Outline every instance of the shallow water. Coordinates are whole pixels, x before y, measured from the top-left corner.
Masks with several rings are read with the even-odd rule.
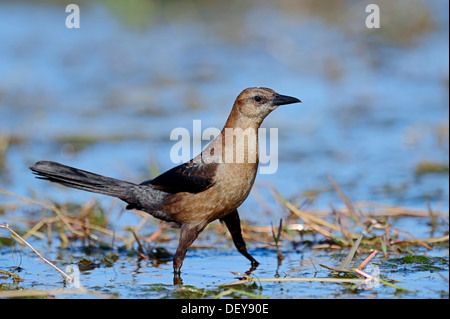
[[[122,206],[108,198],[62,188],[35,179],[27,167],[39,159],[52,160],[106,175],[138,182],[149,178],[152,164],[159,172],[174,167],[169,155],[174,142],[168,138],[175,127],[186,127],[191,133],[194,119],[202,120],[202,128],[222,126],[236,96],[246,86],[266,86],[301,99],[303,104],[280,107],[265,120],[264,127],[279,129],[277,174],[257,176],[255,190],[240,209],[241,218],[257,225],[276,224],[288,214],[271,196],[268,187],[273,187],[290,200],[302,200],[310,194],[305,210],[329,209],[329,203],[336,207],[344,204],[326,176],[331,175],[353,202],[364,200],[427,210],[427,200],[432,208],[439,208],[448,224],[449,191],[448,171],[448,14],[448,2],[400,1],[395,4],[381,2],[383,13],[381,30],[370,30],[365,27],[365,1],[355,4],[341,0],[329,7],[303,2],[295,4],[286,1],[216,3],[206,6],[200,1],[180,6],[143,1],[127,6],[111,2],[90,2],[81,4],[81,29],[65,28],[65,3],[54,2],[2,1],[0,5],[0,136],[10,136],[10,144],[0,160],[0,188],[43,201],[86,203],[93,196],[120,217],[110,226],[123,233],[126,226],[139,224],[139,219],[130,212],[121,213]],[[126,298],[140,297],[159,298],[179,296],[179,286],[173,286],[170,261],[156,268],[151,261],[123,255],[114,248],[120,259],[110,267],[101,266],[82,273],[82,283],[86,288]],[[218,285],[236,280],[231,271],[243,273],[250,268],[245,259],[237,254],[226,241],[218,243],[213,236],[201,241],[212,248],[190,249],[183,270],[183,285],[217,293]],[[346,255],[338,257],[331,251],[294,248],[285,243],[281,250],[285,258],[278,267],[276,251],[253,242],[250,248],[262,265],[252,274],[260,278],[278,276],[326,276],[330,272],[322,268],[316,274],[308,257],[336,267]],[[395,289],[387,287],[350,292],[341,283],[263,283],[263,289],[250,289],[252,293],[281,298],[394,297]],[[10,247],[0,246],[0,268],[24,267],[22,287],[59,288],[62,284],[57,275],[30,252],[16,248],[12,258]],[[441,291],[448,291],[448,283],[435,272],[399,272],[380,266],[390,279],[404,280],[407,288],[415,292],[402,295],[413,298],[441,298]],[[40,251],[54,259],[63,254],[61,265],[67,265],[84,255],[79,246],[60,252],[56,238],[51,246],[35,241]],[[23,230],[32,208],[1,211],[0,220]],[[423,219],[405,218],[396,225],[419,237],[428,236],[430,229]],[[439,163],[447,172],[417,174],[417,166],[423,162]],[[436,248],[428,254],[446,257],[448,270],[448,247]],[[16,202],[14,198],[0,194],[0,205]],[[174,252],[176,240],[157,244]],[[448,233],[448,225],[443,224],[436,236]],[[150,233],[158,228],[155,222],[144,231]]]
[[[347,252],[325,250],[281,248],[283,259],[278,259],[275,249],[259,248],[250,248],[250,253],[260,262],[260,266],[250,274],[255,282],[233,286],[219,286],[239,280],[251,268],[246,260],[231,248],[223,246],[219,248],[195,248],[190,250],[183,266],[182,277],[182,285],[174,281],[171,261],[158,262],[150,259],[142,260],[135,255],[131,256],[119,250],[90,252],[80,249],[50,249],[40,246],[40,252],[46,254],[55,264],[72,277],[76,277],[86,290],[78,293],[63,292],[60,288],[72,289],[80,287],[76,284],[65,285],[61,276],[31,252],[17,246],[13,251],[3,248],[0,257],[2,269],[18,274],[23,281],[14,284],[10,278],[0,278],[3,290],[32,289],[49,291],[49,296],[53,295],[56,289],[60,289],[56,295],[64,298],[213,298],[225,293],[224,298],[362,298],[366,299],[381,298],[445,298],[448,294],[448,251],[448,247],[438,247],[429,252],[424,249],[413,249],[416,255],[426,254],[430,258],[438,258],[431,266],[418,264],[409,265],[400,262],[395,258],[376,257],[366,270],[372,274],[379,273],[382,279],[387,279],[406,290],[400,290],[381,284],[373,283],[356,288],[356,284],[337,282],[291,281],[271,282],[257,281],[266,278],[330,278],[330,271],[318,265],[340,266]],[[96,264],[90,269],[76,268],[80,273],[74,274],[68,267],[76,267],[79,260],[87,257]],[[368,255],[362,255],[352,264],[356,266]],[[114,261],[110,263],[104,261],[114,255]]]

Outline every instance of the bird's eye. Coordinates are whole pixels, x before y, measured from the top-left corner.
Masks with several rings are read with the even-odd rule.
[[[260,96],[256,96],[255,95],[254,100],[259,103],[260,101],[261,103],[262,97]]]

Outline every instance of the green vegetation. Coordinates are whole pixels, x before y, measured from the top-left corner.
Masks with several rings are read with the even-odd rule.
[[[448,163],[441,163],[428,161],[425,161],[418,163],[415,170],[415,174],[418,176],[422,176],[423,175],[432,173],[439,174],[449,174],[449,167]]]

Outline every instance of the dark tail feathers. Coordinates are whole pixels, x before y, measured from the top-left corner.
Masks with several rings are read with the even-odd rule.
[[[86,191],[103,194],[119,198],[125,201],[129,201],[132,189],[136,184],[103,176],[50,161],[39,161],[29,168],[41,179],[47,180],[54,182],[70,187],[80,189]]]

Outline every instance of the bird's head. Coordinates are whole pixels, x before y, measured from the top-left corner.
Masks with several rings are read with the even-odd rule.
[[[281,105],[296,103],[302,102],[298,99],[293,97],[278,94],[270,88],[255,87],[253,88],[248,88],[241,92],[237,98],[234,106],[239,111],[240,115],[253,119],[261,123],[268,114]]]

